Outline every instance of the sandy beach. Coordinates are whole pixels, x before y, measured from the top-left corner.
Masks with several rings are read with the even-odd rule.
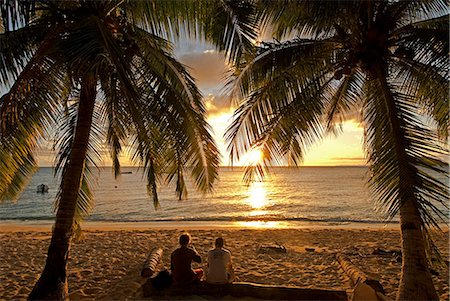
[[[237,280],[256,283],[342,290],[351,291],[352,284],[335,259],[335,254],[339,252],[345,254],[358,266],[369,275],[380,280],[386,291],[388,297],[395,298],[402,265],[391,256],[372,255],[373,250],[379,248],[385,250],[400,250],[399,231],[392,229],[362,229],[340,228],[322,229],[318,228],[288,229],[275,229],[204,228],[190,229],[181,225],[172,228],[148,229],[131,225],[125,228],[112,225],[93,225],[85,227],[81,238],[72,245],[69,262],[69,288],[71,300],[129,300],[142,298],[140,287],[145,281],[140,275],[141,266],[149,251],[156,245],[164,249],[162,266],[169,267],[169,257],[172,250],[177,247],[178,236],[185,231],[191,233],[195,247],[204,259],[215,238],[219,236],[224,237],[226,246],[232,253]],[[0,225],[0,300],[25,299],[43,268],[51,233],[49,226],[34,227],[30,226]],[[449,300],[449,270],[448,266],[435,269],[440,274],[433,278],[441,300]],[[287,247],[287,254],[260,254],[257,249],[263,244],[278,244]],[[449,257],[447,229],[436,241],[445,259]],[[204,267],[203,263],[195,267]]]

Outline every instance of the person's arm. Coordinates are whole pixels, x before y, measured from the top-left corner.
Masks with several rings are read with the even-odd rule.
[[[194,251],[193,260],[194,262],[201,263],[201,258],[200,256],[193,245],[191,246],[193,251]]]

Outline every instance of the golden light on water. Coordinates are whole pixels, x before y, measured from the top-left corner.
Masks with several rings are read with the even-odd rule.
[[[254,211],[263,212],[267,212],[265,211],[257,210],[256,209],[260,209],[266,206],[267,205],[266,190],[265,183],[263,182],[253,182],[249,187],[247,202],[252,208],[253,209],[255,209]]]
[[[290,227],[289,223],[280,221],[246,221],[244,222],[235,222],[235,224],[239,227],[257,228],[264,229],[273,229],[290,228]]]

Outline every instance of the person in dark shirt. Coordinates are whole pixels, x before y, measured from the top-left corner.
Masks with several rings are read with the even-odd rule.
[[[183,233],[179,239],[180,247],[171,253],[171,267],[172,277],[175,282],[180,283],[191,283],[200,281],[203,275],[203,269],[192,269],[191,264],[193,261],[201,264],[201,258],[198,253],[193,246],[189,247],[189,243],[191,239],[189,233]]]

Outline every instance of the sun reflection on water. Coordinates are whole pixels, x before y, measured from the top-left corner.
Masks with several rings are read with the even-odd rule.
[[[254,182],[249,186],[247,202],[252,208],[253,209],[260,209],[266,206],[267,205],[266,190],[265,183],[263,182]],[[253,210],[264,214],[268,213],[266,211],[258,210]]]
[[[290,228],[291,226],[288,222],[280,221],[243,221],[241,222],[235,222],[235,224],[239,227],[253,228],[268,229],[277,229]]]

